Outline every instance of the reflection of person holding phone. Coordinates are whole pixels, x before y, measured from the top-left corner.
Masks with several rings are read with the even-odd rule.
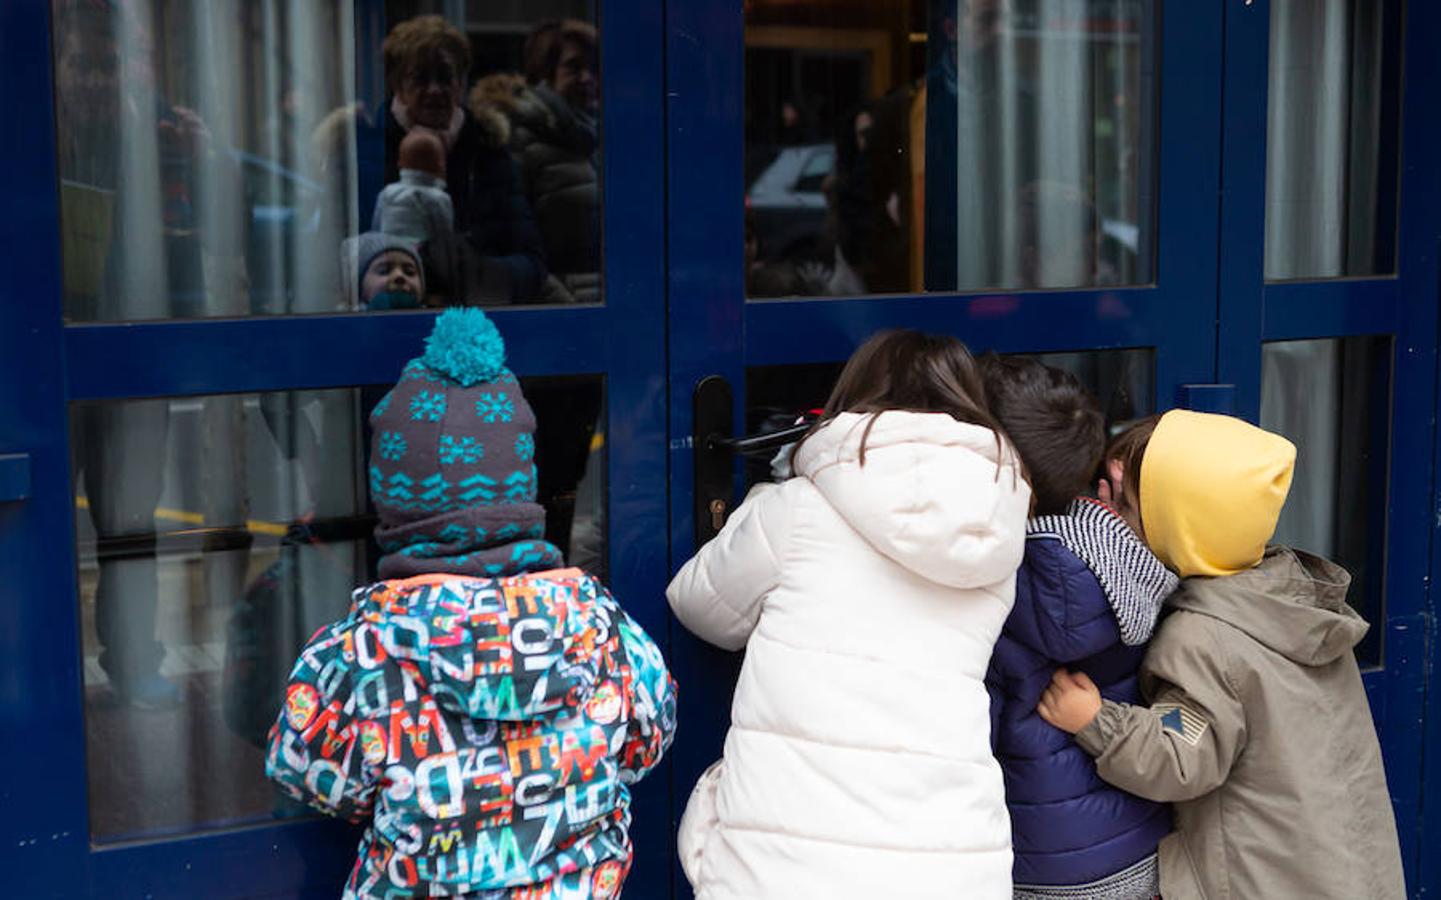
[[[201,238],[194,211],[196,169],[209,154],[209,133],[197,113],[167,104],[155,88],[152,34],[136,12],[124,5],[58,0],[55,7],[58,160],[62,185],[65,313],[70,320],[121,321],[198,315],[204,295]],[[164,708],[178,702],[178,688],[158,674],[165,650],[156,638],[157,581],[154,512],[163,487],[169,417],[168,400],[129,400],[79,407],[74,422],[77,480],[82,484],[99,543],[95,625],[101,647],[100,664],[118,698],[137,707]],[[133,544],[122,556],[111,551],[114,538]]]

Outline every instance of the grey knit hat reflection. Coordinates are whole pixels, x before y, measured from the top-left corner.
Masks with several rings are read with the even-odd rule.
[[[505,345],[493,323],[478,309],[452,309],[439,316],[422,356],[408,363],[400,380],[371,412],[372,440],[369,480],[372,500],[379,517],[376,538],[384,554],[379,567],[383,579],[435,572],[496,576],[553,568],[563,564],[558,549],[543,540],[545,511],[536,501],[535,418],[515,376],[505,367]]]

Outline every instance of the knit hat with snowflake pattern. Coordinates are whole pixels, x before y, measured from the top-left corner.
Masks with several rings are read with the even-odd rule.
[[[433,572],[498,577],[562,566],[561,551],[543,539],[546,512],[536,501],[535,418],[515,376],[505,366],[505,345],[495,325],[477,308],[450,309],[439,316],[422,355],[408,363],[399,381],[371,412],[372,439],[369,478],[372,501],[380,519],[374,535],[383,553],[379,567],[380,578],[388,580]]]

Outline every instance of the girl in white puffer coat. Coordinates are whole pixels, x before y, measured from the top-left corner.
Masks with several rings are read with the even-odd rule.
[[[1011,898],[1011,840],[1001,772],[990,751],[989,699],[983,682],[994,645],[1011,608],[1030,497],[1018,457],[983,404],[983,390],[970,352],[956,339],[900,330],[874,336],[847,362],[820,421],[794,450],[792,479],[755,488],[718,535],[682,568],[666,592],[676,616],[694,633],[721,648],[746,650],[722,758],[700,778],[681,823],[679,846],[683,866],[699,900],[888,898]]]

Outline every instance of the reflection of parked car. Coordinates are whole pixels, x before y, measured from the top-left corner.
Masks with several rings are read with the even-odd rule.
[[[746,205],[753,219],[761,245],[761,259],[767,261],[804,258],[826,259],[825,236],[827,203],[821,186],[834,167],[835,145],[826,143],[781,148],[771,163],[763,169],[747,190]]]

